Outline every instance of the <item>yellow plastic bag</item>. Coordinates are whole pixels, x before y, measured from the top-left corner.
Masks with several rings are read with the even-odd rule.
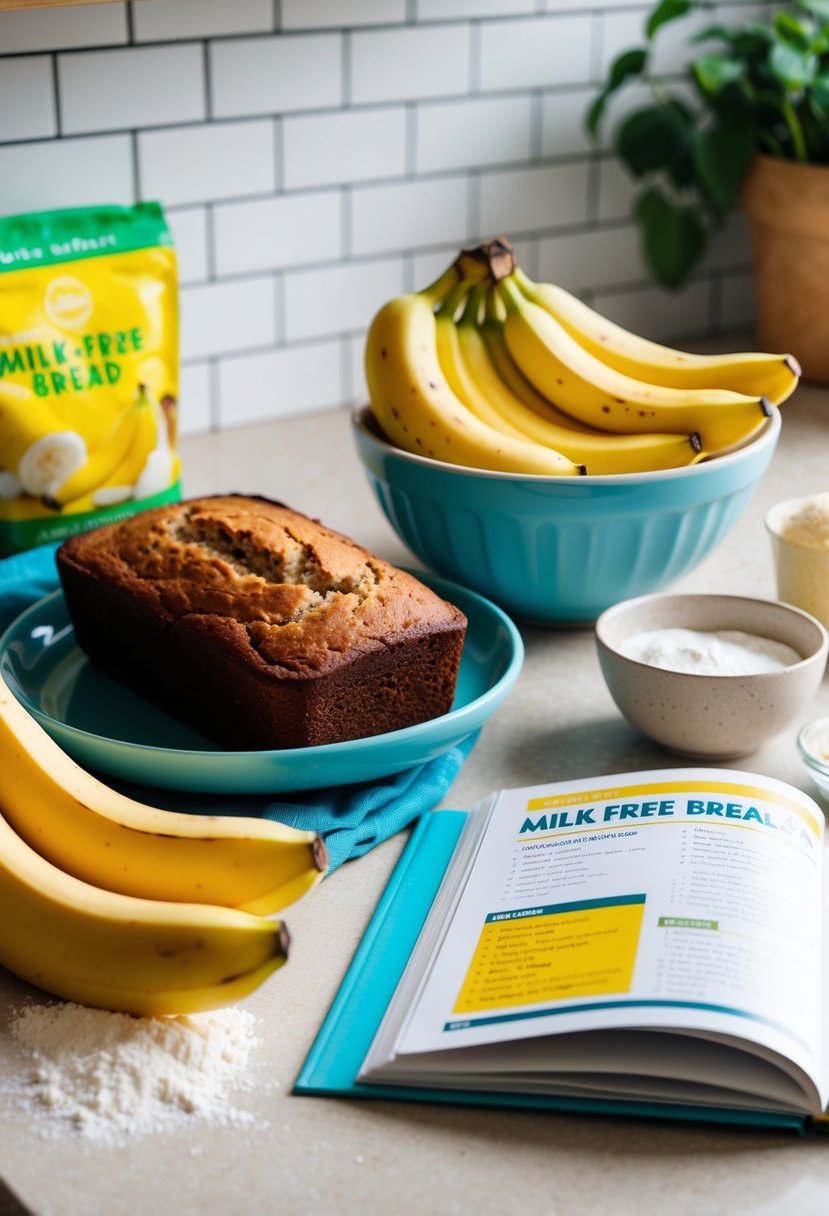
[[[108,207],[41,212],[0,219],[0,556],[79,532],[180,497],[180,464],[176,450],[178,385],[178,303],[176,254],[160,205],[146,202],[130,208]]]

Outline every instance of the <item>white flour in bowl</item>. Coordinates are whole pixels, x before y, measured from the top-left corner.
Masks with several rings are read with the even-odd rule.
[[[775,671],[801,661],[803,656],[784,643],[736,630],[724,630],[709,632],[678,628],[667,628],[634,634],[619,645],[619,652],[629,658],[653,666],[678,672],[712,676],[735,676]]]
[[[251,1127],[253,1116],[232,1106],[228,1096],[233,1090],[253,1088],[246,1069],[256,1043],[254,1015],[235,1007],[197,1015],[145,1018],[98,1010],[71,1003],[45,1005],[29,1004],[14,1014],[9,1031],[29,1055],[29,1068],[18,1081],[4,1083],[4,1090],[35,1116],[37,1129],[47,1137],[73,1134],[101,1144],[120,1145],[137,1135],[167,1131],[191,1125],[195,1119],[219,1126]]]

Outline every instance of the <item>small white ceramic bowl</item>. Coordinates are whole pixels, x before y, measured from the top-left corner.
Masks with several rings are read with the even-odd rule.
[[[595,630],[600,665],[610,693],[625,718],[644,734],[675,754],[695,759],[725,761],[751,754],[767,739],[781,732],[807,709],[818,688],[826,666],[829,635],[815,617],[788,605],[745,597],[703,594],[699,595],[649,595],[626,601],[608,609],[598,619]],[[746,675],[705,675],[668,670],[626,657],[618,649],[630,637],[645,631],[680,628],[702,631],[737,630],[787,644],[802,656],[801,661],[776,671]]]

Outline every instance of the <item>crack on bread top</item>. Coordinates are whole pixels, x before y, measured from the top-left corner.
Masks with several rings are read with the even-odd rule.
[[[360,549],[347,543],[350,568],[336,574],[326,569],[317,550],[286,524],[264,516],[260,522],[269,530],[268,544],[255,535],[256,516],[217,518],[192,506],[175,517],[158,520],[153,535],[142,545],[139,563],[134,552],[129,563],[137,577],[151,580],[162,593],[174,617],[201,612],[247,619],[278,626],[298,623],[324,612],[344,597],[354,597],[356,608],[378,590],[382,573],[370,563]],[[173,588],[187,589],[187,608]],[[240,615],[240,604],[248,609]],[[345,539],[332,537],[341,545]]]

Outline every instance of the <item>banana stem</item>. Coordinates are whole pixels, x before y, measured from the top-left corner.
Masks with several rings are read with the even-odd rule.
[[[459,308],[465,299],[470,290],[470,284],[466,281],[462,281],[449,290],[437,311],[439,316],[448,316],[453,319]]]
[[[492,324],[502,325],[506,316],[506,309],[495,287],[487,290],[485,308],[485,322]]]
[[[454,262],[450,267],[441,274],[432,284],[416,293],[428,300],[434,306],[458,283],[460,272]]]
[[[497,282],[511,273],[516,264],[512,246],[506,237],[497,237],[468,250],[462,250],[456,263],[463,277],[475,279],[485,279]]]
[[[498,282],[497,289],[499,299],[503,302],[508,314],[513,313],[517,311],[521,300],[521,295],[515,282],[510,276]]]
[[[477,326],[481,312],[481,306],[487,291],[487,286],[483,282],[474,286],[470,292],[458,324],[462,326],[466,325]]]

